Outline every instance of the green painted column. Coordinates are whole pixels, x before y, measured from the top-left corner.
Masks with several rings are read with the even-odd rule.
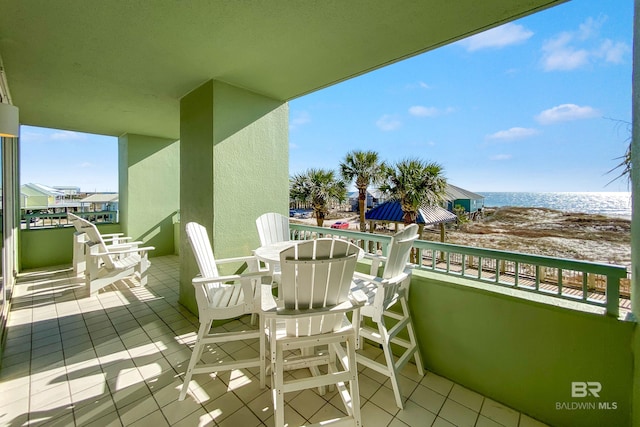
[[[125,134],[119,138],[119,219],[123,232],[136,240],[142,241],[147,245],[156,247],[149,256],[174,254],[174,223],[177,219],[177,213],[179,208],[180,188],[179,182],[180,176],[179,168],[180,142],[168,139],[134,134]]]
[[[180,170],[181,257],[180,286],[180,302],[193,312],[197,311],[191,279],[199,272],[184,232],[185,223],[194,221],[204,225],[209,232],[215,256],[219,258],[248,255],[260,244],[254,220],[264,212],[277,212],[286,214],[288,207],[288,104],[217,81],[209,81],[182,98],[180,106],[181,123]]]

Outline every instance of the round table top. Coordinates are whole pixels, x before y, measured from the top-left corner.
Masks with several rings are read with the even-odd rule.
[[[288,241],[278,242],[265,246],[261,246],[253,251],[255,256],[260,260],[267,263],[278,264],[280,263],[280,252],[295,245],[299,243],[305,242],[305,240],[292,240]],[[358,255],[358,261],[364,257],[364,251],[360,248]]]
[[[254,255],[259,259],[264,262],[271,263],[280,263],[280,252],[302,241],[289,240],[289,241],[277,242],[266,246],[262,246],[254,250]]]

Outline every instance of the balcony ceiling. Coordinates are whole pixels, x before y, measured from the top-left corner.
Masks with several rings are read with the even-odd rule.
[[[395,2],[386,0],[264,1],[197,0],[189,1],[165,0],[147,1],[113,0],[26,1],[0,0],[0,51],[14,104],[20,107],[20,123],[117,136],[127,132],[174,138],[179,138],[179,98],[209,79],[215,79],[281,100],[289,100],[400,60],[435,48],[565,1],[561,0],[423,0]]]

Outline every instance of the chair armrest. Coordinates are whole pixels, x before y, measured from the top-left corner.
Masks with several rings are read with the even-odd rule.
[[[368,254],[365,254],[365,258],[370,259],[372,262],[370,270],[370,274],[373,276],[377,275],[379,267],[385,262],[387,261],[387,257],[379,255],[366,253]]]
[[[125,234],[123,233],[109,233],[105,234],[101,234],[104,240],[106,238],[111,238],[123,236]],[[129,237],[128,237],[126,238],[131,238]]]
[[[131,241],[133,242],[128,242],[109,244],[108,243],[107,248],[116,250],[120,248],[123,249],[135,247],[145,242],[139,241]]]
[[[369,282],[375,284],[383,284],[387,283],[390,279],[383,279],[380,277],[373,275],[368,275],[364,273],[356,272],[354,272],[354,279],[356,279],[362,281]]]
[[[311,317],[334,314],[346,313],[358,309],[364,305],[364,301],[360,301],[350,298],[350,299],[334,306],[314,309],[307,309],[301,310],[287,309],[283,307],[272,307],[268,310],[263,310],[263,314],[267,317],[274,317],[291,319]]]
[[[247,273],[230,275],[213,277],[206,277],[198,276],[192,279],[192,284],[197,284],[217,282],[225,283],[226,282],[235,282],[240,281],[244,279],[249,279],[262,277],[266,277],[271,278],[271,275],[265,275],[264,272],[249,272]]]
[[[108,237],[102,236],[104,242],[124,241],[132,240],[132,237],[128,236],[114,236]]]
[[[99,256],[112,255],[132,253],[141,252],[147,252],[151,250],[155,250],[155,247],[140,247],[125,249],[118,249],[111,251],[106,252],[90,253],[91,256]]]

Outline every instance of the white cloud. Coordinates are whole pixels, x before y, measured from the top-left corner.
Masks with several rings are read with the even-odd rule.
[[[297,149],[298,147],[298,145],[294,143],[290,143],[289,146],[290,149]]]
[[[606,18],[595,20],[590,18],[580,25],[578,30],[571,32],[563,32],[544,42],[542,48],[542,66],[545,71],[569,71],[602,61],[610,63],[623,63],[624,55],[631,50],[624,42],[615,42],[610,39],[599,39],[599,30]]]
[[[376,122],[376,126],[380,129],[384,131],[392,131],[397,129],[401,127],[402,123],[396,116],[387,114],[379,118]]]
[[[630,49],[625,43],[621,42],[614,43],[613,41],[607,39],[602,42],[597,52],[594,52],[594,55],[599,58],[603,58],[606,62],[618,64],[623,62],[623,57]]]
[[[292,117],[289,122],[289,129],[292,130],[311,122],[311,117],[309,113],[305,111],[301,111],[292,114]]]
[[[563,104],[543,111],[534,118],[543,125],[547,125],[561,122],[585,119],[597,117],[601,115],[597,110],[589,106],[580,106],[573,104]]]
[[[507,46],[521,43],[529,39],[534,33],[521,25],[512,23],[508,23],[501,26],[491,29],[479,34],[470,37],[460,42],[467,50],[471,52],[482,49],[489,48],[502,48]]]
[[[428,107],[417,105],[409,108],[408,110],[409,114],[419,117],[432,117],[444,114],[449,114],[454,112],[456,110],[452,107],[448,107],[444,109],[439,109],[435,107]]]
[[[83,162],[79,165],[81,169],[82,168],[93,168],[95,165],[93,163],[89,162]]]
[[[512,158],[512,155],[510,154],[498,154],[496,155],[490,156],[489,159],[495,161],[501,161],[508,160]]]
[[[76,132],[70,131],[60,131],[52,134],[51,134],[50,138],[53,140],[82,140],[86,138],[84,134]]]
[[[487,136],[488,139],[508,140],[512,140],[525,138],[538,134],[538,130],[531,128],[514,127],[507,130],[503,130]]]
[[[426,83],[422,81],[418,81],[417,83],[413,83],[409,84],[406,85],[406,89],[410,90],[417,89],[422,89],[427,90],[432,89],[432,87]]]
[[[599,30],[607,19],[606,16],[601,16],[596,20],[590,17],[585,20],[585,22],[579,25],[579,29],[577,35],[580,40],[586,40],[592,37],[597,37]]]
[[[416,105],[409,108],[409,113],[414,116],[423,117],[432,117],[439,114],[439,110],[437,108],[433,107],[428,107]]]

